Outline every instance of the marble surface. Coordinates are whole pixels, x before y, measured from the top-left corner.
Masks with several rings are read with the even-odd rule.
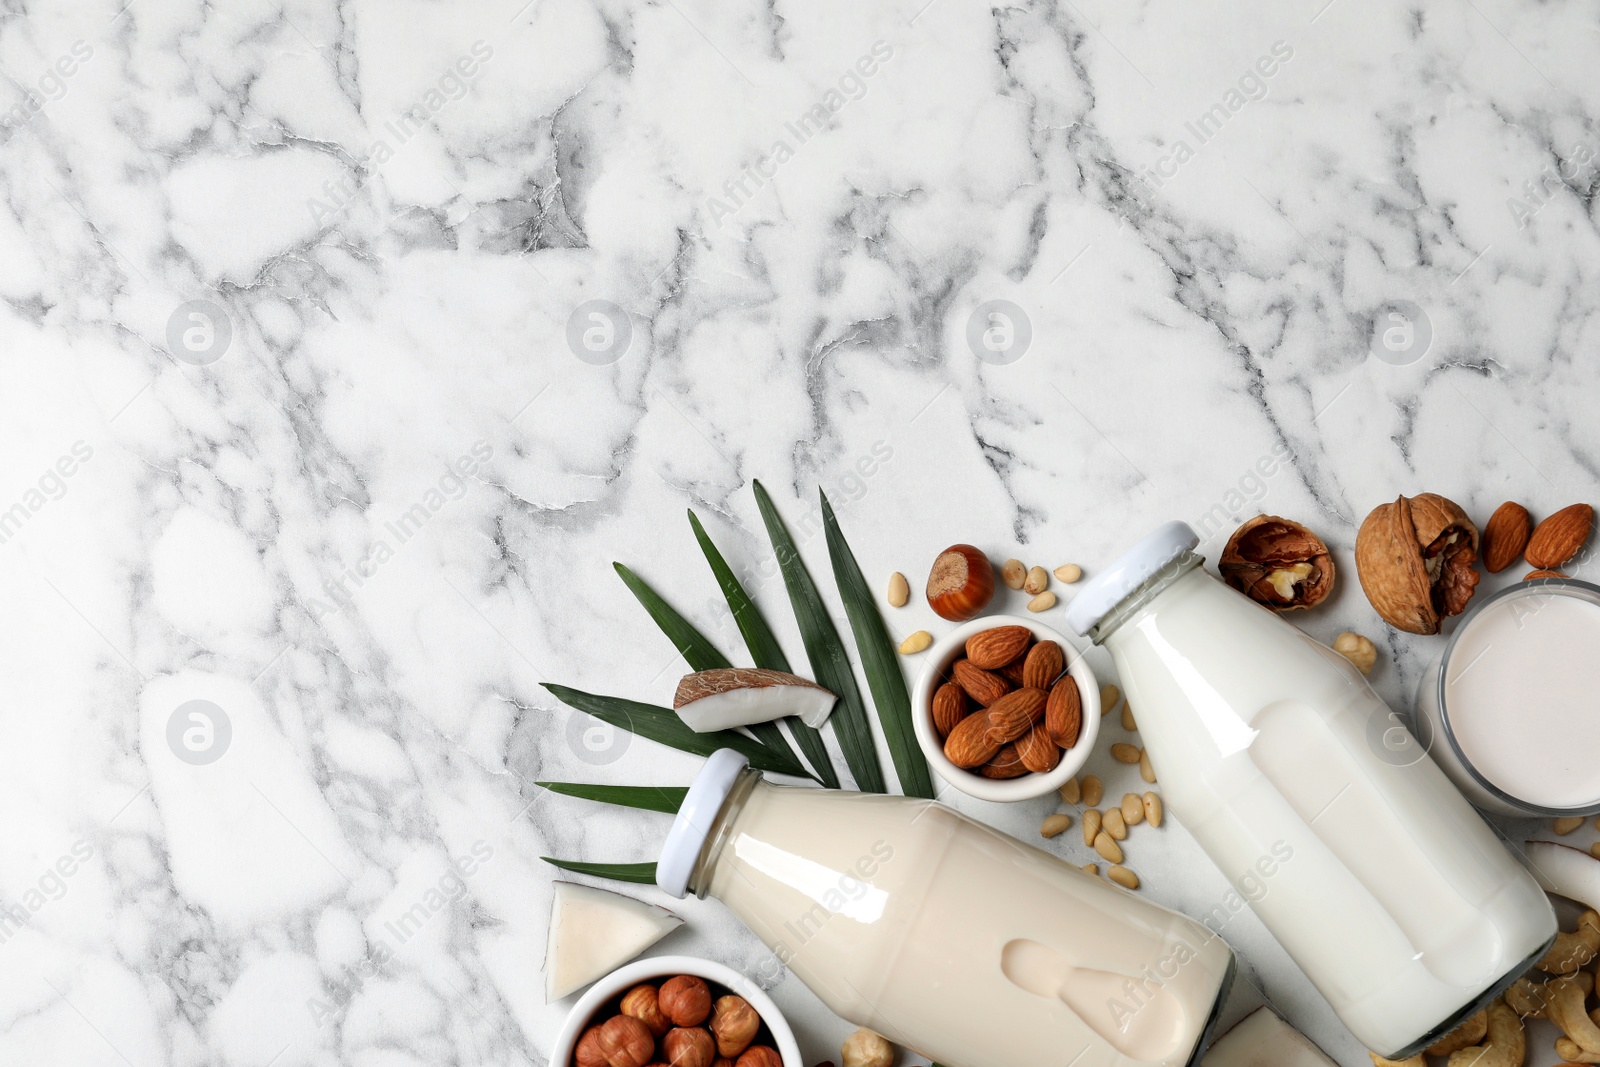
[[[543,1064],[567,1004],[545,1004],[540,971],[552,873],[538,858],[653,859],[666,820],[549,796],[539,778],[685,784],[698,760],[591,728],[540,688],[547,680],[664,703],[684,666],[611,572],[625,560],[729,650],[738,643],[683,518],[691,506],[745,577],[794,660],[805,662],[750,495],[761,477],[820,569],[814,493],[825,487],[872,582],[900,568],[919,581],[936,549],[957,539],[1043,563],[1097,565],[1159,519],[1200,524],[1212,554],[1238,518],[1264,510],[1311,522],[1335,547],[1344,576],[1335,600],[1299,621],[1322,640],[1354,627],[1379,641],[1378,689],[1402,706],[1439,641],[1389,633],[1351,581],[1354,525],[1399,492],[1442,491],[1482,518],[1509,497],[1541,514],[1596,493],[1600,247],[1592,217],[1600,134],[1594,5],[1531,0],[1067,3],[996,8],[957,0],[792,4],[594,1],[52,0],[0,12],[0,593],[7,744],[0,746],[0,894],[14,918],[0,933],[0,1062],[92,1065]],[[1367,1062],[1253,917],[1229,925],[1249,981],[1347,1067]],[[1179,826],[1129,851],[1152,899],[1200,911],[1226,890]],[[662,951],[702,953],[753,971],[766,952],[715,902],[691,902]],[[834,1058],[846,1028],[791,979],[773,988],[813,1061]],[[1027,837],[1047,802],[1000,808],[954,800]],[[938,621],[916,606],[891,615],[897,636]],[[1102,754],[1095,762],[1117,796],[1132,777]],[[422,905],[425,921],[396,938],[389,923]],[[1049,846],[1081,862],[1087,854],[1072,832]]]

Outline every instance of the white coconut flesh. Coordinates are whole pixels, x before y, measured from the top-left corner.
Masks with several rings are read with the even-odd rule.
[[[1577,902],[1600,912],[1600,860],[1585,851],[1567,845],[1545,841],[1527,841],[1525,845],[1524,855],[1531,872],[1545,891]]]
[[[1336,1067],[1333,1061],[1307,1038],[1266,1007],[1261,1007],[1236,1025],[1214,1043],[1201,1059],[1201,1067]]]
[[[776,720],[792,714],[810,726],[819,727],[826,721],[837,700],[834,694],[812,682],[789,673],[759,668],[719,668],[686,675],[680,682],[674,700],[674,708],[688,727],[699,734]]]
[[[672,912],[619,893],[567,881],[556,881],[544,963],[547,1002],[555,1001],[600,978],[629,961],[685,922]]]

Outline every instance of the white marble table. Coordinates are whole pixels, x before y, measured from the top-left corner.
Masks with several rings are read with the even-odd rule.
[[[1379,640],[1378,688],[1403,705],[1436,642],[1387,633],[1354,585],[1349,548],[1366,509],[1401,492],[1442,491],[1482,518],[1506,497],[1543,512],[1595,495],[1599,244],[1591,212],[1600,136],[1593,8],[1528,0],[1069,3],[1000,9],[961,0],[763,5],[702,0],[492,0],[198,5],[167,0],[50,0],[0,15],[0,444],[0,658],[7,742],[1,749],[0,1063],[77,1064],[543,1064],[565,1006],[543,1002],[540,969],[552,873],[539,856],[652,859],[666,821],[550,797],[533,779],[687,783],[698,761],[641,741],[594,742],[539,685],[550,680],[664,703],[683,666],[610,570],[624,559],[726,646],[738,648],[683,516],[693,506],[749,582],[794,659],[804,661],[750,496],[760,477],[795,524],[826,487],[868,575],[923,574],[936,549],[957,539],[1043,563],[1096,565],[1160,519],[1201,523],[1213,553],[1236,519],[1263,509],[1308,521],[1337,547],[1342,589],[1303,624],[1323,640],[1352,627]],[[1366,1061],[1253,917],[1229,926],[1250,980],[1347,1067]],[[1198,911],[1225,885],[1176,825],[1129,850],[1151,898]],[[687,928],[660,946],[755,968],[765,952],[718,904],[690,902]],[[791,979],[774,988],[813,1062],[834,1057],[846,1028]],[[213,763],[181,761],[168,723],[196,699],[223,709]],[[1048,806],[960,806],[1027,837]],[[916,607],[892,616],[897,634],[937,621]],[[1130,775],[1100,756],[1114,796]],[[1050,846],[1086,859],[1074,831]],[[403,940],[389,924],[423,905]]]

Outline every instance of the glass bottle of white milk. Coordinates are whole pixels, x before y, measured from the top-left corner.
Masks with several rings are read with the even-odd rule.
[[[671,895],[715,895],[767,943],[779,959],[837,1014],[950,1067],[996,1067],[1001,1064],[1054,1063],[1084,1067],[1185,1066],[1200,1052],[1234,972],[1233,953],[1210,929],[930,800],[768,784],[737,752],[722,749],[710,758],[682,805],[658,865],[658,884]]]
[[[1390,1059],[1406,1059],[1498,994],[1543,953],[1557,929],[1547,897],[1435,765],[1350,662],[1203,571],[1193,529],[1174,521],[1157,529],[1080,590],[1067,611],[1067,623],[1110,651],[1169,809],[1200,843],[1362,1043]]]

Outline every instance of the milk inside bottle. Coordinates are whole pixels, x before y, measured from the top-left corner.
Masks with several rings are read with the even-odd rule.
[[[1153,1064],[1183,1067],[1198,1054],[1233,974],[1233,956],[1223,941],[1203,926],[933,801],[769,784],[738,753],[725,749],[711,756],[680,810],[658,865],[658,884],[671,895],[714,895],[760,936],[784,964],[838,1014],[950,1067],[1037,1063],[1100,1067]]]
[[[1069,625],[1105,647],[1112,656],[1169,810],[1197,839],[1360,1041],[1387,1058],[1406,1059],[1494,997],[1542,954],[1557,930],[1549,900],[1348,661],[1202,570],[1195,531],[1177,521],[1160,527],[1081,589],[1067,611]]]

